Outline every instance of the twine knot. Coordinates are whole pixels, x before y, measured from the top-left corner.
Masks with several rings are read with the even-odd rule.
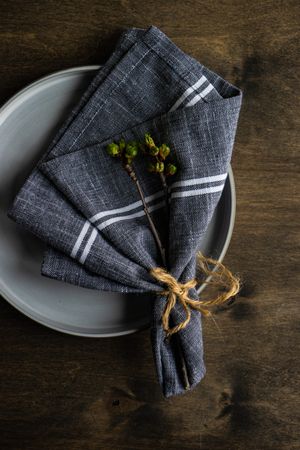
[[[236,295],[239,291],[240,285],[239,278],[233,275],[221,262],[214,259],[205,257],[199,252],[197,256],[198,269],[208,278],[201,282],[206,285],[210,284],[220,289],[220,291],[214,298],[207,300],[195,300],[189,297],[189,290],[196,287],[198,282],[195,278],[190,280],[185,283],[180,283],[169,273],[165,269],[158,267],[151,270],[150,273],[155,279],[168,288],[157,293],[160,295],[165,295],[168,299],[162,317],[163,328],[168,336],[169,336],[185,328],[191,319],[191,309],[197,310],[205,316],[211,316],[211,313],[207,307],[223,304]],[[186,314],[186,319],[173,327],[169,327],[169,320],[172,309],[175,307],[177,298],[182,305]],[[209,269],[209,264],[213,265],[214,269]]]
[[[163,295],[167,297],[167,302],[162,317],[163,328],[168,336],[178,332],[187,326],[191,318],[191,308],[201,312],[205,317],[211,313],[207,309],[203,307],[203,303],[201,301],[192,299],[189,296],[190,289],[195,288],[197,284],[197,279],[191,279],[185,283],[181,283],[178,281],[169,273],[165,269],[157,267],[151,270],[150,273],[156,280],[166,285],[167,289],[159,292],[159,295]],[[181,302],[186,314],[186,318],[174,327],[170,327],[169,324],[170,313],[175,306],[177,299]]]

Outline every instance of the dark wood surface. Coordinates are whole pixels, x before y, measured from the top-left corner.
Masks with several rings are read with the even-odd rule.
[[[74,66],[106,62],[123,27],[156,25],[186,51],[242,89],[244,98],[236,140],[233,162],[237,188],[237,218],[233,237],[225,263],[242,276],[244,285],[236,302],[216,314],[222,337],[210,320],[203,321],[207,372],[205,379],[192,393],[166,401],[161,395],[155,376],[148,331],[121,338],[97,340],[72,337],[49,330],[23,316],[2,300],[0,304],[0,449],[95,450],[175,449],[232,450],[299,450],[299,334],[299,189],[299,68],[299,1],[218,1],[113,1],[14,1],[2,2],[0,13],[0,97],[1,104],[26,84],[50,72]]]

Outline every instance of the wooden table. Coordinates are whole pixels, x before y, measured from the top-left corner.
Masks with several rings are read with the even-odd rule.
[[[155,376],[148,331],[121,338],[97,340],[73,337],[52,331],[23,316],[2,300],[0,304],[0,337],[1,355],[0,378],[0,450],[20,449],[75,450],[195,449],[214,450],[299,450],[299,372],[297,338],[299,291],[299,195],[299,110],[299,1],[180,1],[129,0],[113,1],[13,1],[2,3],[0,17],[0,99],[2,103],[26,84],[50,72],[74,66],[103,63],[111,53],[122,28],[131,26],[146,27],[153,24],[159,27],[184,50],[243,90],[244,100],[236,139],[233,162],[237,188],[237,217],[233,238],[225,262],[243,277],[243,288],[236,303],[215,313],[222,335],[211,320],[204,320],[204,333],[207,375],[195,391],[167,401],[162,396]]]

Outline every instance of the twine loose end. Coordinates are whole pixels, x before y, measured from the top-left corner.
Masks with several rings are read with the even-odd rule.
[[[191,309],[201,312],[206,317],[212,315],[210,307],[226,303],[227,301],[238,293],[240,286],[239,279],[232,274],[222,263],[211,258],[206,258],[200,252],[198,255],[198,268],[209,278],[202,283],[209,284],[213,284],[223,290],[215,297],[209,300],[204,301],[191,299],[189,296],[190,289],[194,288],[198,283],[196,278],[192,279],[185,283],[180,283],[169,273],[164,269],[159,267],[151,269],[150,274],[159,282],[165,285],[167,288],[159,292],[159,295],[163,295],[167,297],[167,302],[162,317],[163,328],[167,338],[185,328],[188,324],[191,318]],[[175,305],[178,299],[186,313],[186,318],[174,327],[169,327],[169,321],[171,312]],[[215,266],[213,270],[209,270],[209,263]]]

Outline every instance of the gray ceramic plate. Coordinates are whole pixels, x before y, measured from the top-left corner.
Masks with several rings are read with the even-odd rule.
[[[43,78],[25,88],[5,104],[0,111],[0,292],[5,299],[25,315],[46,326],[66,333],[92,337],[107,337],[131,333],[147,326],[150,318],[150,301],[148,297],[123,295],[89,290],[42,277],[40,273],[40,268],[44,246],[40,241],[17,226],[6,217],[6,212],[16,193],[40,156],[46,149],[56,131],[79,98],[99,67],[95,65],[64,70]],[[202,245],[203,252],[221,260],[224,256],[231,237],[235,213],[235,195],[233,175],[231,169],[222,196]]]

